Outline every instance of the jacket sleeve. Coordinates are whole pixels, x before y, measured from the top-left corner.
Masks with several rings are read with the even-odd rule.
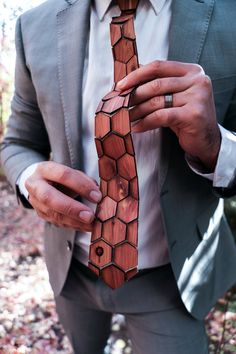
[[[48,160],[50,155],[50,145],[46,129],[44,123],[37,101],[37,97],[34,86],[32,82],[30,72],[27,67],[25,57],[23,41],[21,29],[21,18],[19,18],[16,25],[16,36],[15,40],[16,48],[15,85],[15,90],[11,106],[11,114],[8,121],[6,133],[0,148],[1,163],[5,172],[6,176],[19,197],[19,191],[17,191],[16,181],[22,172],[30,165],[36,162]]]

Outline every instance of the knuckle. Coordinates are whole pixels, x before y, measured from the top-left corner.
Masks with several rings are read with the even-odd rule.
[[[51,162],[45,161],[41,161],[43,162],[39,162],[36,168],[36,173],[39,173],[40,174],[45,171],[45,168],[48,168],[50,163]]]
[[[204,114],[204,106],[201,104],[197,104],[199,105],[195,105],[192,110],[192,116],[197,119],[201,118]]]
[[[192,99],[194,99],[195,104],[200,104],[198,103],[205,102],[208,98],[207,96],[200,91],[199,90],[196,92],[194,92],[191,98]]]
[[[197,64],[191,64],[192,71],[195,73],[202,74],[204,74],[204,70],[201,65]]]
[[[150,99],[150,104],[151,108],[156,108],[160,106],[161,100],[160,96],[154,96],[154,97]]]
[[[70,216],[74,216],[79,213],[77,212],[76,214],[76,211],[75,211],[73,206],[69,204],[70,205],[65,205],[63,211],[64,215]]]
[[[67,181],[71,176],[71,172],[70,168],[67,167],[63,167],[58,173],[58,179],[59,183],[62,182],[60,183],[65,183],[65,181]]]
[[[150,63],[152,69],[154,73],[158,73],[160,68],[160,61],[158,60],[153,61],[151,64]]]
[[[195,81],[196,85],[201,87],[201,99],[202,99],[204,95],[205,98],[206,92],[209,92],[210,94],[212,87],[212,83],[210,77],[204,74],[197,77]],[[203,89],[205,90],[202,90]]]
[[[61,225],[63,222],[63,215],[59,213],[55,212],[53,214],[53,218],[54,222],[58,225]]]
[[[44,193],[43,191],[39,197],[40,201],[44,204],[46,205],[50,202],[51,198],[51,192],[47,190],[44,191]]]
[[[212,85],[210,77],[207,75],[203,75],[202,80],[202,85],[205,87],[209,89],[210,87],[211,89],[211,85]]]
[[[46,213],[47,217],[54,219],[55,214],[56,212],[55,211],[51,209],[47,209]]]
[[[153,119],[158,120],[160,118],[160,114],[158,110],[154,112],[153,115]]]
[[[180,82],[179,78],[175,77],[173,77],[167,80],[167,85],[168,87],[177,88],[179,87]]]
[[[152,91],[153,89],[154,93],[158,92],[161,88],[161,81],[158,79],[154,80],[151,82]]]

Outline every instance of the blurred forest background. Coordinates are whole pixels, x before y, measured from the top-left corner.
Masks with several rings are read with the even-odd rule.
[[[71,348],[58,321],[43,259],[43,223],[35,216],[34,212],[25,210],[18,206],[12,190],[6,181],[0,165],[0,201],[1,205],[0,214],[0,304],[1,308],[0,319],[0,354],[29,353],[51,354],[56,353],[71,354]],[[0,5],[0,142],[3,136],[10,110],[10,102],[13,91],[15,54],[14,49],[14,31],[16,19],[21,13],[43,2],[45,0],[1,0]],[[236,353],[236,290],[234,286],[224,297],[219,300],[216,306],[209,314],[206,319],[206,325],[209,337],[210,354]],[[113,317],[111,335],[104,353],[121,354],[133,353],[129,341],[126,337],[124,317],[117,315]],[[225,201],[225,209],[228,220],[236,238],[236,198]]]

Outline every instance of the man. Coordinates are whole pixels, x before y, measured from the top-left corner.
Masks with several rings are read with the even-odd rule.
[[[8,129],[2,148],[2,163],[10,181],[24,205],[33,207],[46,222],[45,239],[45,256],[59,316],[76,353],[101,354],[108,338],[112,312],[118,312],[126,315],[127,329],[135,354],[193,354],[208,353],[203,319],[215,302],[235,281],[236,252],[233,239],[224,217],[221,197],[234,196],[236,189],[235,156],[236,107],[235,16],[236,6],[234,0],[140,0],[135,21],[139,59],[143,65],[118,84],[120,91],[138,86],[132,98],[131,118],[140,189],[139,246],[139,274],[117,290],[110,289],[87,268],[89,244],[96,204],[102,198],[98,185],[97,159],[93,139],[94,113],[101,98],[111,89],[113,68],[109,39],[109,24],[111,17],[120,13],[117,5],[108,0],[90,2],[85,0],[52,0],[24,14],[18,21],[16,35],[17,55],[15,89]],[[173,108],[164,108],[165,97],[173,93]]]

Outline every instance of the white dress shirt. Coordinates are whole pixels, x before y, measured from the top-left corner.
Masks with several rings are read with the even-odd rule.
[[[87,46],[84,69],[82,116],[84,160],[85,173],[99,181],[97,155],[94,140],[94,113],[102,97],[111,90],[113,83],[113,61],[110,40],[109,26],[112,16],[118,16],[120,11],[117,5],[111,6],[111,0],[95,0],[91,8],[89,40]],[[168,248],[160,205],[158,186],[159,150],[159,128],[144,133],[132,134],[134,143],[139,181],[140,204],[139,209],[138,247],[139,251],[138,268],[141,269],[159,266],[169,262]],[[139,60],[140,64],[147,64],[157,59],[166,60],[168,56],[169,44],[168,36],[171,18],[171,0],[140,0],[135,19],[135,28]],[[205,175],[189,160],[189,165],[195,172],[213,180],[213,185],[227,188],[235,172],[235,163],[231,161],[232,157],[231,149],[236,149],[236,136],[220,127],[222,136],[221,149],[214,174]],[[79,247],[76,252],[76,257],[83,263],[87,265],[90,239],[91,234],[87,232],[78,232],[76,236],[76,243]],[[24,185],[26,179],[36,169],[36,163],[25,170],[19,180],[19,188],[27,198],[27,192]],[[95,205],[83,199],[85,204],[95,210]]]

